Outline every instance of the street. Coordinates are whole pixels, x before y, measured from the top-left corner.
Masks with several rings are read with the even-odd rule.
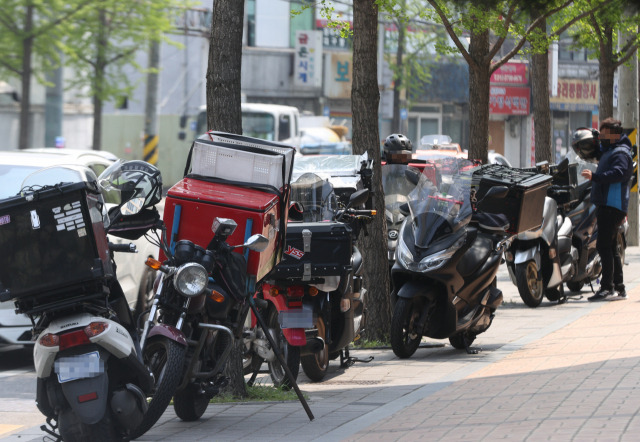
[[[527,308],[522,302],[503,265],[498,276],[498,287],[504,292],[504,303],[497,311],[493,324],[486,333],[479,335],[473,345],[483,350],[475,356],[452,348],[447,341],[424,340],[421,348],[409,360],[398,360],[390,349],[369,349],[352,351],[352,355],[363,359],[373,355],[374,359],[371,363],[358,363],[346,369],[338,368],[338,361],[332,361],[325,382],[311,384],[300,370],[299,387],[308,394],[310,407],[316,418],[310,423],[299,402],[273,403],[250,403],[210,405],[202,420],[192,423],[180,422],[170,406],[156,426],[138,440],[342,440],[346,439],[415,440],[418,433],[408,431],[428,417],[415,408],[420,404],[438,410],[440,404],[430,402],[430,397],[445,396],[456,404],[448,403],[452,415],[464,415],[466,419],[478,411],[455,411],[464,407],[478,408],[502,391],[500,376],[483,377],[478,381],[493,382],[491,389],[467,391],[455,385],[474,385],[474,378],[527,348],[536,347],[539,354],[533,360],[538,360],[545,355],[545,345],[535,345],[554,333],[568,328],[574,323],[611,303],[587,303],[590,288],[584,287],[581,299],[574,298],[562,305],[545,301],[536,309]],[[44,421],[33,402],[35,386],[29,351],[8,349],[2,353],[0,380],[0,435],[3,441],[42,440],[43,433],[38,428]],[[526,385],[531,391],[521,397],[512,393],[505,405],[500,398],[500,409],[517,409],[540,388],[549,388],[545,372],[524,366],[519,369],[539,382]],[[626,283],[632,299],[612,304],[633,306],[638,303],[633,291],[640,280],[640,247],[632,247],[627,250]],[[511,424],[501,432],[500,424],[492,426],[494,433],[484,439],[469,429],[459,440],[489,440],[508,437],[515,431]],[[433,433],[433,439],[452,440],[451,433]],[[268,382],[268,375],[260,375],[261,382]],[[528,378],[516,376],[523,384]],[[526,438],[514,435],[512,441]],[[600,440],[596,435],[585,439]],[[584,397],[587,404],[594,398]],[[532,420],[537,416],[530,410]],[[635,407],[627,411],[633,414]]]

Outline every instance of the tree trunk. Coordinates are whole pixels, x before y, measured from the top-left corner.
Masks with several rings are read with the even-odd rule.
[[[535,139],[535,158],[536,162],[547,161],[551,163],[555,163],[555,157],[552,153],[551,144],[551,118],[549,98],[548,65],[548,44],[543,53],[534,53],[531,57],[531,80],[532,86]],[[546,34],[546,20],[542,20],[537,28]]]
[[[469,53],[474,62],[473,64],[469,64],[469,113],[470,129],[469,158],[480,160],[487,164],[489,137],[488,131],[489,123],[490,73],[491,61],[486,56],[489,52],[489,30],[487,30],[472,34],[470,40]]]
[[[604,38],[604,42],[601,46],[599,65],[599,82],[600,92],[599,117],[601,121],[609,117],[613,117],[613,96],[614,74],[615,70],[613,56],[613,30],[611,26],[606,25],[603,30]]]
[[[31,58],[33,43],[33,38],[31,34],[33,26],[33,14],[34,6],[31,4],[27,4],[24,26],[24,33],[26,36],[23,41],[21,92],[21,105],[20,116],[19,139],[19,149],[26,149],[30,147],[30,130],[29,126],[30,120],[30,95],[31,73]]]
[[[366,152],[374,161],[373,188],[372,203],[378,214],[368,228],[368,236],[361,235],[359,246],[365,259],[364,284],[368,291],[365,304],[368,311],[367,322],[367,338],[373,340],[388,340],[391,317],[389,294],[389,279],[386,234],[386,221],[384,215],[384,196],[382,188],[380,161],[381,160],[378,121],[379,94],[377,78],[378,9],[375,0],[353,0],[354,24],[353,55],[352,113],[353,117],[353,154],[362,154]]]
[[[244,1],[213,1],[212,29],[209,52],[206,89],[207,117],[208,129],[238,134],[242,134],[241,103],[241,80],[242,38],[244,15]],[[229,389],[234,397],[244,397],[248,395],[244,379],[242,363],[242,339],[237,339],[236,344],[232,350],[225,368],[225,375],[230,378]]]
[[[213,6],[212,30],[211,35],[207,76],[207,121],[209,129],[238,134],[242,134],[241,103],[241,73],[242,51],[242,38],[244,15],[244,1],[215,1]]]
[[[107,18],[107,12],[103,9],[98,10],[100,27],[97,34],[97,48],[94,78],[94,93],[93,102],[94,106],[93,115],[94,120],[93,125],[93,133],[92,142],[93,150],[101,150],[102,115],[103,107],[103,97],[105,85],[105,72],[107,64],[106,57],[106,50],[109,43],[108,39]]]
[[[401,108],[400,98],[401,90],[403,86],[402,81],[404,74],[403,58],[404,54],[405,34],[405,24],[399,20],[397,24],[398,26],[398,45],[396,55],[396,78],[394,79],[393,102],[393,112],[392,131],[398,133],[402,133],[402,122],[400,116],[400,106]],[[404,10],[406,6],[406,1],[402,0],[400,4],[401,9]]]

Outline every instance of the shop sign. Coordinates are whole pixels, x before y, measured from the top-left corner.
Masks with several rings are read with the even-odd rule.
[[[490,83],[509,84],[520,84],[522,85],[527,84],[527,64],[523,63],[506,63],[491,74]]]
[[[490,86],[490,113],[493,114],[518,115],[529,115],[530,111],[530,87],[516,87]]]
[[[550,108],[556,110],[579,111],[592,111],[598,109],[599,93],[599,84],[598,80],[574,79],[558,78],[558,93],[556,97],[549,96]]]
[[[327,98],[351,98],[352,75],[353,73],[352,53],[332,53],[327,55],[327,62],[325,68],[325,89],[324,93]]]
[[[296,32],[294,62],[294,86],[302,88],[311,87],[318,88],[322,86],[322,31],[297,30]]]

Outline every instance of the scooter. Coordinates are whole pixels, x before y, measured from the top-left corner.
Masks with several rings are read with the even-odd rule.
[[[392,269],[393,289],[391,296],[393,311],[390,333],[391,347],[398,357],[407,358],[413,355],[420,345],[422,335],[437,339],[447,338],[455,349],[464,349],[471,354],[479,351],[470,347],[477,335],[488,329],[503,298],[502,292],[496,287],[496,276],[501,262],[503,251],[513,236],[506,229],[516,229],[505,215],[484,213],[483,209],[500,204],[510,191],[508,186],[495,185],[486,190],[480,199],[474,181],[474,164],[466,160],[453,160],[437,165],[442,177],[436,186],[422,174],[408,176],[417,185],[409,195],[408,207],[404,208],[407,217],[400,229],[396,262]]]
[[[147,410],[146,396],[153,390],[154,378],[143,363],[134,320],[116,276],[113,252],[135,253],[135,244],[108,244],[107,233],[127,239],[138,239],[160,218],[153,205],[160,201],[162,187],[160,173],[155,167],[140,161],[124,162],[118,161],[104,171],[97,180],[91,170],[75,166],[46,168],[27,177],[22,187],[22,195],[5,200],[0,205],[0,218],[7,221],[0,232],[0,245],[3,250],[14,250],[10,261],[0,266],[0,300],[14,300],[17,312],[26,314],[31,318],[35,335],[34,362],[37,380],[36,401],[38,408],[47,418],[47,425],[40,428],[56,441],[99,441],[128,440]],[[103,196],[104,192],[112,192],[121,198],[120,204],[107,211]]]
[[[576,274],[579,257],[577,248],[572,244],[573,236],[573,225],[568,213],[578,203],[577,187],[577,164],[569,164],[569,160],[566,158],[556,166],[551,166],[546,162],[536,165],[537,172],[551,174],[553,184],[548,190],[545,198],[542,225],[538,228],[519,233],[505,252],[505,259],[511,279],[516,286],[523,301],[528,307],[538,307],[545,296],[551,301],[565,302],[567,298],[564,292],[564,282],[570,281]]]

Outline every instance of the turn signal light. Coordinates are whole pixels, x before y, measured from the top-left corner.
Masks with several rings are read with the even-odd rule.
[[[272,286],[269,291],[271,296],[274,297],[279,295],[279,291],[278,287]]]
[[[316,296],[319,292],[319,290],[315,287],[309,287],[308,292],[310,296]]]
[[[217,303],[223,303],[225,300],[225,298],[223,294],[215,290],[212,290],[211,295],[210,293],[209,298],[213,301]]]
[[[49,333],[42,336],[39,341],[40,345],[44,346],[45,347],[54,347],[59,345],[59,339],[58,335]]]
[[[162,265],[162,263],[154,258],[148,257],[146,261],[145,260],[145,265],[155,270],[159,270]]]
[[[109,325],[108,323],[102,322],[93,322],[83,329],[85,333],[89,338],[97,336],[104,332],[108,329]]]
[[[82,329],[60,335],[59,339],[60,343],[60,351],[73,347],[83,345],[87,345],[91,343],[84,329]]]
[[[376,216],[377,214],[377,210],[371,210],[371,214],[372,216]]]

